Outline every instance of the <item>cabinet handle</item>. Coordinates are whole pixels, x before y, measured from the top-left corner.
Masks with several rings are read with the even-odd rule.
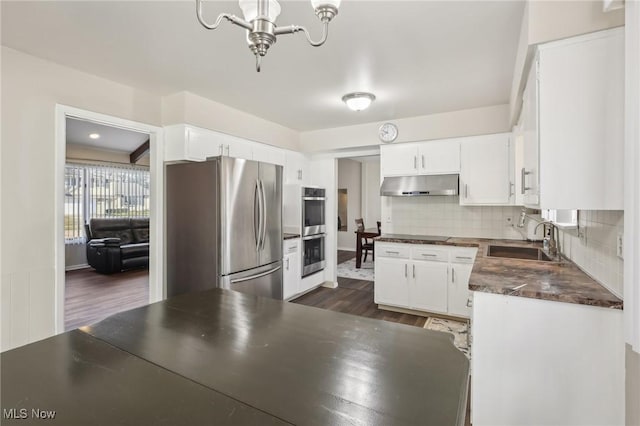
[[[465,198],[468,198],[468,184],[465,184]]]
[[[452,266],[451,270],[452,274],[451,280],[452,278],[452,283],[456,282],[455,281],[455,270]]]
[[[414,156],[414,169],[417,169],[417,156]]]
[[[434,254],[429,254],[423,253],[422,256],[427,257],[435,257],[438,255]]]
[[[508,188],[509,198],[513,196],[514,194],[513,189],[514,185],[510,180],[508,183]]]
[[[289,270],[289,264],[290,260],[288,257],[286,260],[286,269]]]
[[[405,264],[405,277],[409,276],[407,274],[407,270],[408,266],[409,265]]]
[[[473,257],[461,256],[456,256],[456,259],[462,259],[471,260],[472,258]]]
[[[527,170],[523,167],[521,170],[521,194],[525,194],[526,191],[532,189],[531,187],[526,187],[526,181],[525,183],[526,177],[526,176],[531,174],[531,172],[525,171]]]
[[[223,146],[221,143],[219,146],[219,155],[222,156],[223,154]]]
[[[424,170],[425,166],[425,156],[423,155],[421,156],[422,160],[422,167]]]
[[[467,301],[466,306],[470,308],[473,306],[473,300],[471,296],[470,295]]]
[[[387,254],[399,254],[399,252],[397,251],[388,251],[388,250],[384,252]]]
[[[415,265],[412,265],[413,273],[413,278],[415,278]]]

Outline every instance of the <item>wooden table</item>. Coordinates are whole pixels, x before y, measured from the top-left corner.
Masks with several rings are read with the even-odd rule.
[[[92,326],[59,335],[0,354],[3,409],[55,410],[56,417],[45,424],[77,425],[98,424],[140,425],[145,424],[219,424],[250,425],[275,424],[318,425],[358,424],[367,425],[462,425],[464,421],[469,375],[469,361],[454,345],[449,334],[273,300],[221,289],[178,296],[112,316]],[[36,419],[16,420],[15,424],[32,424]],[[15,423],[5,417],[2,424]]]
[[[380,235],[377,228],[371,228],[361,231],[355,231],[357,239],[356,244],[356,268],[361,268],[362,248],[362,238],[372,238],[376,237]]]

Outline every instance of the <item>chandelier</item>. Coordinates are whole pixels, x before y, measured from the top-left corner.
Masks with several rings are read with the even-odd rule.
[[[281,7],[277,0],[239,0],[239,5],[244,15],[244,19],[228,13],[221,13],[212,25],[204,21],[202,10],[202,0],[196,0],[197,19],[206,29],[215,30],[224,19],[247,30],[247,44],[256,57],[256,71],[260,73],[261,63],[261,58],[265,56],[268,50],[276,41],[277,35],[289,34],[303,32],[311,45],[315,47],[323,45],[327,39],[329,22],[337,15],[341,0],[311,0],[311,4],[315,11],[316,16],[320,19],[323,27],[321,39],[317,41],[313,41],[307,29],[301,26],[292,25],[277,27],[276,20],[280,13]]]

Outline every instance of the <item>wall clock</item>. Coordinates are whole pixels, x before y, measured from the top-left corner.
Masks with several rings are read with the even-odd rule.
[[[390,143],[396,140],[398,136],[398,130],[397,126],[392,123],[385,123],[380,126],[378,134],[381,141],[386,143]]]

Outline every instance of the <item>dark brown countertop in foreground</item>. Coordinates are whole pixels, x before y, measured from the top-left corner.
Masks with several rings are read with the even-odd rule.
[[[286,240],[300,238],[301,236],[300,234],[290,233],[284,233],[283,235],[283,239]]]
[[[431,241],[422,236],[390,234],[383,234],[374,241],[413,244],[427,244],[469,247],[478,247],[478,251],[469,282],[469,289],[475,291],[587,305],[616,309],[623,309],[623,301],[581,270],[571,261],[564,259],[560,263],[492,257],[486,256],[489,245],[502,245],[541,248],[541,244],[514,240],[501,240],[470,238],[450,238],[445,241]]]
[[[56,417],[45,424],[76,425],[102,424],[135,425],[159,424],[178,425],[269,425],[273,424],[322,425],[356,424],[369,425],[464,425],[470,361],[453,345],[453,337],[446,333],[273,300],[221,289],[207,291],[186,294],[112,316],[98,323],[0,354],[3,409],[56,410]],[[36,424],[36,419],[9,419],[5,417],[1,423]]]

